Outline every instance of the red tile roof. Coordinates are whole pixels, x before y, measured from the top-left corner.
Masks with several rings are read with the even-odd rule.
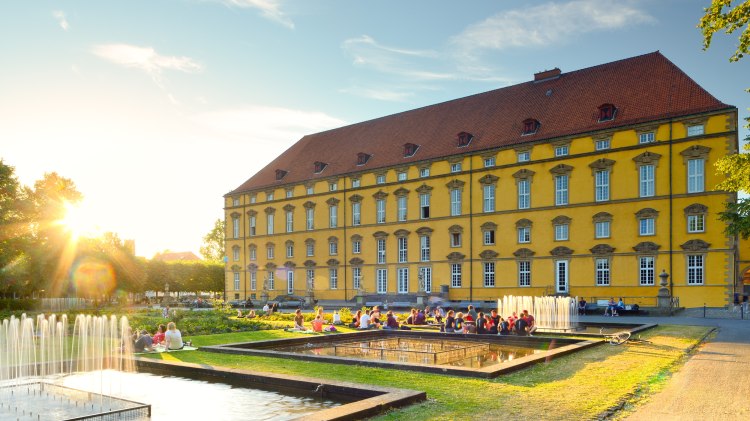
[[[537,82],[531,81],[335,129],[305,136],[235,190],[231,194],[370,170],[546,139],[729,108],[706,91],[658,51],[647,54],[571,72]],[[608,102],[618,107],[615,120],[599,123],[598,107]],[[523,121],[530,118],[537,119],[541,125],[535,134],[522,137]],[[471,133],[474,137],[467,147],[458,148],[456,137],[461,132]],[[403,152],[405,142],[420,145],[416,155],[405,158]],[[372,155],[366,165],[356,166],[358,152]],[[326,162],[328,166],[319,174],[314,174],[314,161]],[[275,173],[278,168],[289,172],[282,180],[276,180]]]
[[[164,262],[185,261],[200,261],[201,259],[192,252],[188,251],[189,252],[168,252],[156,254],[153,258],[153,260],[166,261]]]

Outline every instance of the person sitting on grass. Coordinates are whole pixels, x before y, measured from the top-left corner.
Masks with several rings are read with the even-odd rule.
[[[399,324],[397,320],[392,311],[388,311],[386,315],[386,323],[383,328],[384,329],[395,330],[399,329]]]
[[[254,310],[250,310],[250,311],[246,316],[246,318],[255,318],[256,316],[256,314]]]
[[[360,323],[360,319],[362,315],[362,311],[360,310],[358,310],[355,315],[352,322],[349,326],[350,327],[354,328],[358,328]]]
[[[369,329],[370,327],[371,315],[371,311],[367,311],[366,313],[362,314],[359,320],[359,329]]]
[[[325,320],[322,314],[322,311],[319,311],[312,323],[312,327],[314,332],[322,332],[323,330],[323,325],[325,324]]]
[[[270,315],[270,310],[271,308],[268,303],[265,303],[262,309],[263,313],[266,315]]]
[[[167,330],[165,334],[165,345],[168,350],[178,350],[183,348],[184,344],[182,339],[181,332],[177,329],[174,322],[169,322],[167,326]]]
[[[334,310],[332,322],[333,325],[342,325],[342,323],[339,312],[335,310]]]
[[[440,309],[436,308],[434,311],[434,318],[436,323],[438,324],[442,324],[444,316],[440,313]]]
[[[163,324],[159,324],[157,331],[153,336],[152,338],[153,344],[155,347],[157,345],[161,345],[165,340],[165,334],[166,328]]]
[[[417,310],[414,308],[412,308],[409,316],[407,317],[406,324],[411,325],[416,324],[415,321],[416,323]]]
[[[295,310],[294,325],[295,323],[294,329],[302,331],[306,330],[304,326],[304,317],[300,309]]]
[[[374,306],[371,312],[370,313],[370,322],[377,328],[379,328],[381,323],[381,314],[378,306]]]
[[[243,318],[245,317],[242,313],[241,309],[237,309],[237,318]]]
[[[141,330],[140,335],[134,344],[134,352],[140,353],[141,352],[150,352],[152,349],[153,341],[147,330],[143,329],[145,330]]]

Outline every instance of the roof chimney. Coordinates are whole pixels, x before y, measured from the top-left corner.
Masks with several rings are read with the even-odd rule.
[[[534,82],[538,82],[556,78],[560,76],[561,70],[557,67],[551,70],[547,70],[540,72],[534,74]]]

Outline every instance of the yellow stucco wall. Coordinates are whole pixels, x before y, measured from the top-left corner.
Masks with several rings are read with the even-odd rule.
[[[367,172],[314,182],[312,195],[307,194],[305,185],[283,186],[273,189],[274,200],[266,201],[268,188],[224,198],[227,223],[227,298],[259,297],[269,262],[274,264],[275,285],[270,297],[287,292],[287,271],[294,272],[293,293],[303,296],[306,290],[305,261],[315,270],[315,296],[319,299],[350,299],[357,293],[352,287],[351,258],[360,258],[365,292],[372,295],[377,291],[375,270],[387,268],[389,294],[397,294],[397,268],[409,267],[409,294],[418,292],[418,267],[432,267],[432,292],[451,284],[451,263],[462,264],[462,287],[450,287],[450,300],[493,300],[506,294],[534,295],[555,293],[555,260],[568,261],[568,294],[592,299],[623,296],[627,302],[654,306],[661,270],[669,271],[672,291],[684,307],[725,305],[731,294],[735,276],[734,245],[723,233],[723,224],[715,218],[725,202],[734,196],[713,188],[722,178],[712,169],[715,160],[736,149],[736,113],[695,116],[674,122],[664,121],[504,149],[471,156],[454,156],[431,162]],[[687,171],[682,152],[696,145],[709,148],[704,169],[704,192],[687,194]],[[639,198],[639,175],[636,157],[646,152],[657,155],[654,197]],[[596,202],[593,170],[589,165],[600,159],[611,160],[609,201]],[[598,256],[610,261],[610,285],[596,286],[594,246],[603,244],[613,247],[611,253]],[[555,206],[554,169],[563,164],[569,167],[569,205]],[[704,232],[688,234],[685,208],[696,203],[707,207]],[[520,169],[531,175],[531,208],[519,210],[515,176]],[[687,285],[687,254],[701,254],[705,260],[702,285]],[[654,235],[640,236],[636,212],[650,207],[657,212]],[[639,280],[639,256],[654,255],[655,285],[642,286]],[[482,179],[489,174],[496,186],[495,212],[483,213]],[[601,211],[611,214],[611,237],[595,239],[593,216]],[[450,216],[450,182],[454,188],[462,184],[462,216]],[[562,216],[570,218],[568,241],[555,241],[553,219]],[[398,230],[408,230],[408,263],[397,263]],[[519,287],[518,260],[531,261],[531,287]],[[430,187],[430,219],[420,219],[420,186]],[[407,189],[407,222],[397,222],[397,190]],[[375,233],[386,233],[386,265],[377,265]],[[531,221],[531,242],[519,244],[516,223],[523,218]],[[362,225],[351,226],[352,195],[362,196]],[[429,229],[430,262],[420,262],[420,229]],[[375,193],[385,193],[386,223],[376,224]],[[482,223],[496,223],[495,244],[483,245]],[[495,262],[495,287],[484,287],[484,262]],[[338,200],[338,228],[329,228],[329,200]],[[314,203],[314,230],[308,231],[305,226],[305,202]],[[458,226],[462,230],[461,247],[451,247],[449,228]],[[293,206],[294,226],[290,234],[285,230],[285,206]],[[638,144],[638,132],[655,130],[655,143]],[[686,126],[702,123],[705,134],[686,138]],[[257,212],[256,236],[248,235],[248,215],[252,211]],[[329,289],[329,267],[338,267],[338,289]],[[267,235],[266,221],[268,208],[274,209],[274,235]],[[633,250],[640,242],[654,242],[659,249],[647,252]],[[352,254],[352,235],[362,236],[361,254]],[[569,156],[554,157],[555,145],[569,145]],[[610,149],[595,151],[595,139],[610,139]],[[530,150],[530,162],[517,163],[517,150]],[[305,240],[315,240],[315,256],[306,257]],[[250,288],[248,267],[258,272],[256,290]],[[338,239],[338,254],[329,255],[329,238]],[[691,240],[702,240],[697,249],[685,250],[680,246]],[[288,240],[294,243],[294,257],[287,258],[284,246]],[[266,252],[269,242],[275,245],[275,257],[268,260]],[[484,159],[494,155],[496,166],[484,169]],[[519,257],[513,254],[524,248],[533,251],[533,256]],[[461,162],[462,172],[450,173],[451,162]],[[251,245],[257,246],[257,258],[251,261],[248,251]],[[569,249],[568,254],[552,255],[557,246]],[[376,184],[376,174],[386,174],[386,184]],[[238,218],[238,238],[234,238],[233,215]],[[352,188],[352,177],[362,180],[360,188]],[[397,181],[397,173],[406,171],[407,181]],[[420,178],[420,168],[429,168],[430,175]],[[239,273],[239,288],[235,290],[234,273]],[[286,190],[292,188],[293,197],[286,199]],[[328,190],[331,182],[337,184],[337,191]]]

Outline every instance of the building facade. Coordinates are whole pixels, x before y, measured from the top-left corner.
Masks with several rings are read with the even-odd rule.
[[[670,289],[684,307],[727,305],[738,285],[738,241],[726,236],[717,215],[735,195],[714,189],[723,176],[714,173],[714,161],[737,150],[737,110],[710,95],[661,54],[657,52],[564,74],[557,69],[536,74],[532,81],[304,137],[241,186],[225,195],[227,269],[226,296],[230,299],[259,298],[265,286],[271,298],[281,293],[304,295],[309,288],[318,299],[352,300],[356,295],[438,293],[452,300],[494,300],[505,295],[563,294],[596,299],[623,296],[627,302],[654,306],[662,270],[668,273]]]

